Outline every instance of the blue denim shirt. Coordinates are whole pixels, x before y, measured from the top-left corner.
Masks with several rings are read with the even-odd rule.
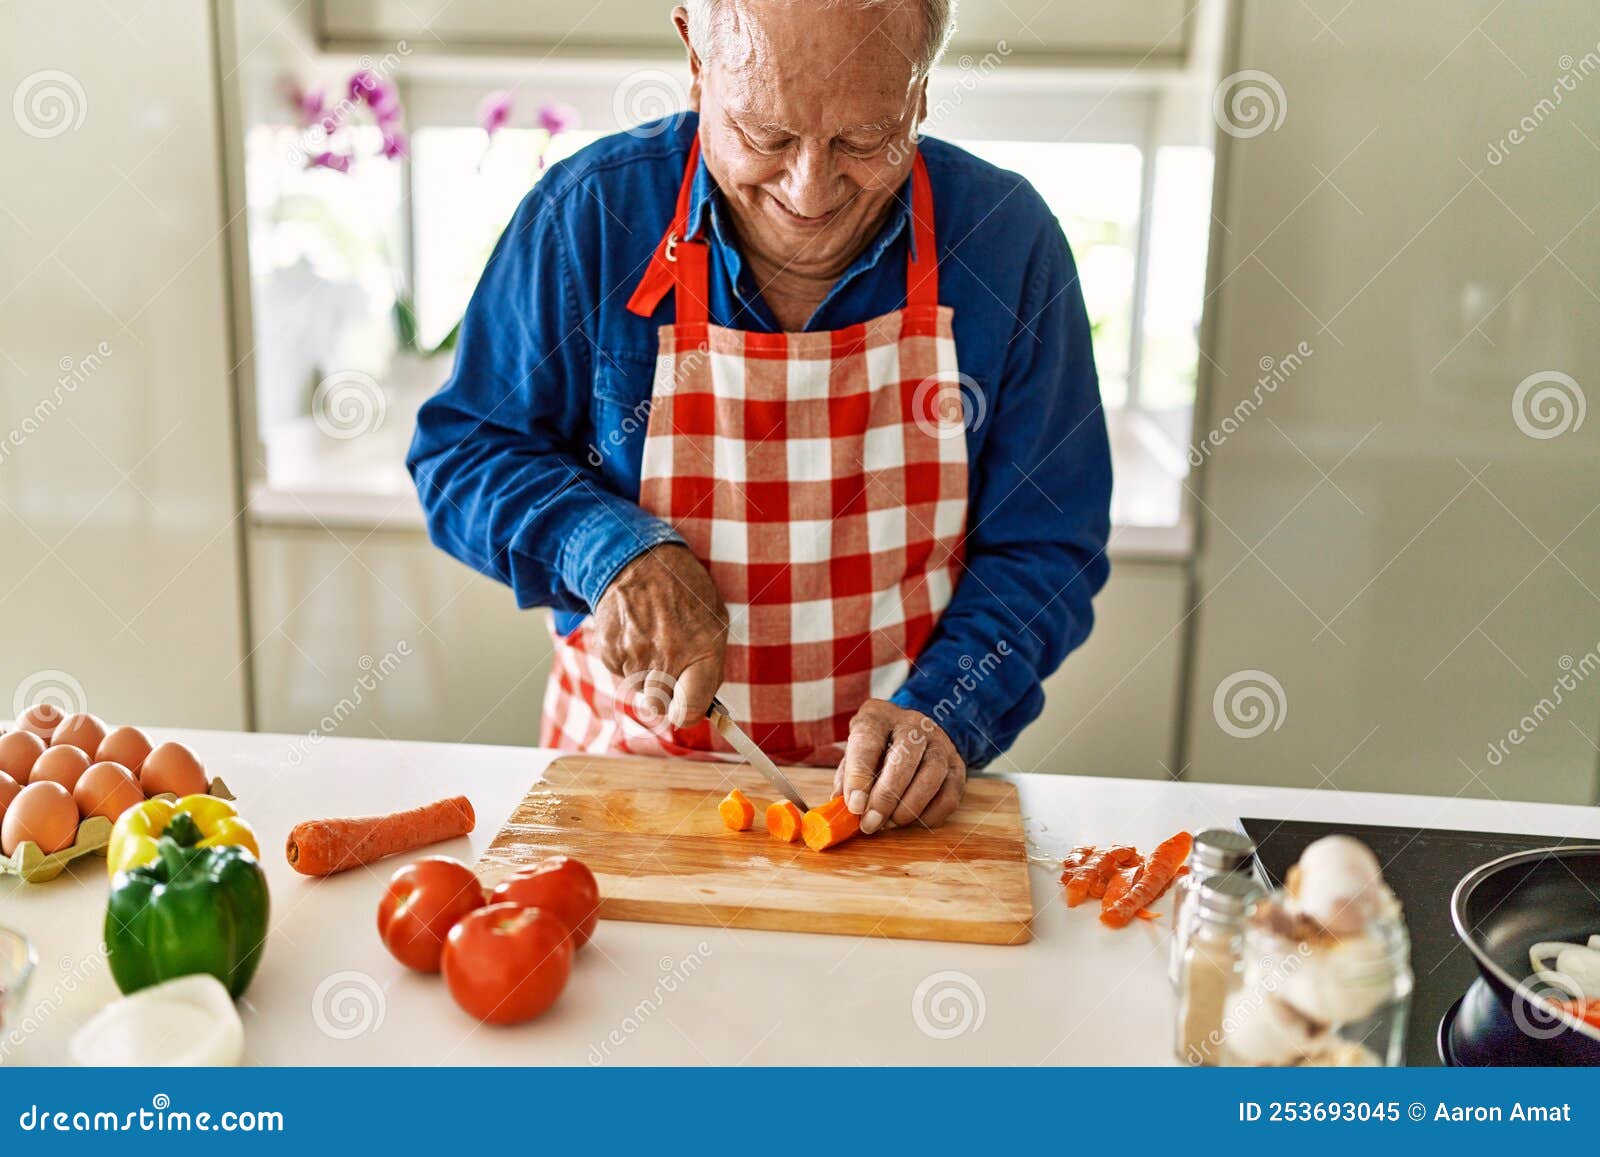
[[[636,504],[660,326],[673,319],[672,293],[648,320],[627,312],[628,301],[671,219],[698,118],[689,113],[604,139],[551,168],[521,204],[493,253],[464,318],[453,376],[421,409],[408,460],[434,542],[464,563],[511,586],[520,607],[553,607],[560,632],[573,630],[627,563],[651,546],[680,540],[671,527]],[[1093,597],[1107,579],[1111,466],[1087,319],[1073,258],[1057,221],[1029,183],[946,142],[922,141],[935,204],[941,304],[951,305],[959,366],[979,395],[969,399],[970,498],[965,573],[947,610],[894,701],[930,714],[974,767],[1002,753],[1043,707],[1041,683],[1091,631]],[[839,280],[805,326],[808,331],[839,329],[904,307],[910,181],[881,232]],[[691,224],[710,241],[710,308],[713,324],[771,333],[778,328],[745,267],[719,195],[702,164],[695,180]]]

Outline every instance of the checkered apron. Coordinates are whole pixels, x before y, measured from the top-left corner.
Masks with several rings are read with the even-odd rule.
[[[918,157],[912,178],[913,238],[906,308],[838,331],[766,334],[723,328],[708,323],[706,244],[684,236],[699,144],[690,155],[674,220],[628,308],[648,318],[669,289],[675,292],[676,323],[660,328],[658,361],[643,456],[640,505],[671,524],[705,566],[729,609],[729,633],[720,699],[756,742],[778,762],[837,764],[853,715],[869,697],[887,698],[903,683],[960,580],[968,494],[965,428],[950,308],[939,305],[932,195],[924,162]],[[557,643],[544,708],[541,744],[565,750],[722,757],[732,752],[705,722],[673,730],[663,720],[671,689],[664,676],[614,677],[591,648],[588,620]]]

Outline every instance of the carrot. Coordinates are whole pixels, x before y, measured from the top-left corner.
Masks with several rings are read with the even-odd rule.
[[[755,808],[739,789],[735,788],[718,804],[718,810],[724,824],[729,829],[735,831],[747,831],[751,829],[755,813]]]
[[[788,799],[780,799],[767,806],[765,814],[765,821],[768,833],[787,844],[800,840],[802,827],[803,817],[798,807]]]
[[[1138,853],[1134,848],[1124,845],[1113,845],[1095,853],[1067,882],[1067,903],[1069,907],[1076,907],[1086,899],[1102,897],[1111,878],[1118,869],[1138,860]]]
[[[286,852],[289,864],[303,875],[325,876],[470,833],[476,824],[472,804],[465,796],[456,796],[398,813],[376,816],[305,821],[294,826],[287,839]]]
[[[826,804],[808,811],[802,818],[802,833],[806,845],[814,851],[820,851],[848,840],[859,832],[861,817],[847,810],[843,796],[836,796]]]
[[[1077,871],[1082,868],[1096,850],[1095,845],[1081,845],[1073,848],[1062,862],[1063,871],[1060,877],[1060,882],[1065,885]]]
[[[1192,848],[1193,840],[1188,832],[1180,832],[1159,845],[1145,863],[1144,870],[1137,881],[1114,903],[1104,906],[1100,917],[1101,921],[1111,927],[1123,928],[1164,894],[1186,861]]]
[[[1142,861],[1120,869],[1113,876],[1107,886],[1103,896],[1103,908],[1113,904],[1132,887],[1142,872],[1143,866]]]

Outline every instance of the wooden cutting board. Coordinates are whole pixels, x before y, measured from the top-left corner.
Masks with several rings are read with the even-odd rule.
[[[508,871],[559,851],[582,859],[598,876],[604,919],[1015,945],[1028,940],[1031,905],[1026,847],[1015,786],[999,779],[971,778],[961,807],[948,823],[935,830],[910,828],[854,839],[821,853],[775,840],[765,830],[761,812],[776,793],[747,765],[636,757],[564,756],[556,760],[526,796],[481,859],[477,871],[490,886]],[[757,826],[750,832],[729,832],[720,821],[716,804],[736,785],[758,804]],[[832,770],[794,767],[786,772],[813,806],[831,794]]]

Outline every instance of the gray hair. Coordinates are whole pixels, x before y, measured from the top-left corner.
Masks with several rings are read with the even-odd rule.
[[[925,77],[941,57],[955,29],[955,16],[958,0],[919,0],[926,19],[924,42],[916,62],[918,77]],[[690,41],[697,55],[703,60],[709,59],[716,26],[716,16],[723,0],[682,0],[686,8]],[[819,4],[812,0],[816,7],[837,7],[852,4],[864,7],[897,7],[909,0],[822,0]]]

